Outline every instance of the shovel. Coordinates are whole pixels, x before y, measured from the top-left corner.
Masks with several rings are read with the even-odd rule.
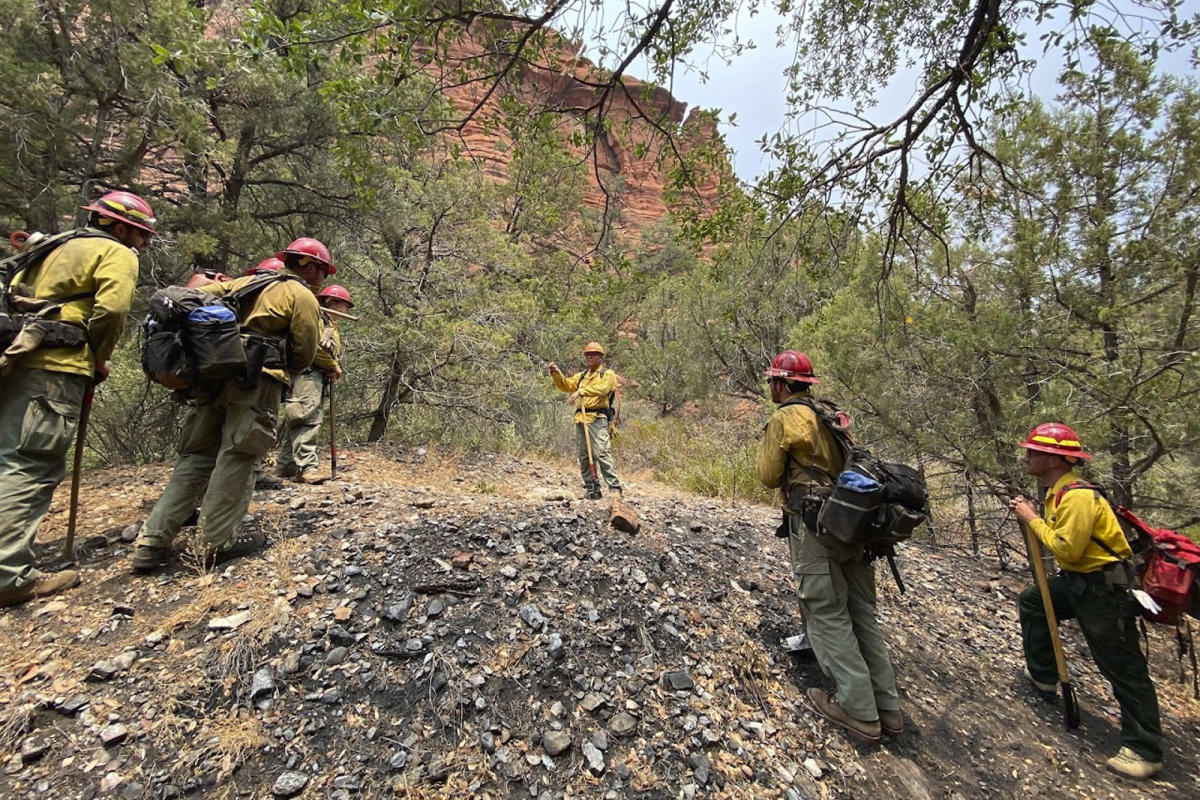
[[[586,449],[589,465],[590,475],[594,486],[599,486],[588,425],[586,421],[586,413],[581,399],[578,409],[583,417],[584,421],[580,423],[582,426],[585,437]]]
[[[1041,555],[1041,548],[1037,538],[1028,526],[1021,525],[1028,546],[1031,564],[1041,597],[1055,657],[1056,665],[1063,696],[1065,725],[1069,728],[1078,728],[1081,722],[1079,708],[1071,683],[1059,634],[1057,621]]]

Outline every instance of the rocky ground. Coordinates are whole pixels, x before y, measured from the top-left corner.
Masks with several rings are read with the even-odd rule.
[[[345,480],[257,494],[251,512],[272,543],[265,552],[209,573],[185,563],[149,577],[128,574],[130,525],[143,518],[168,474],[164,467],[98,471],[87,475],[78,556],[85,583],[66,595],[0,613],[0,797],[283,797],[913,798],[1042,797],[1200,797],[1200,703],[1192,699],[1191,674],[1181,685],[1172,631],[1155,627],[1149,640],[1170,751],[1162,780],[1140,785],[1107,774],[1101,763],[1118,748],[1116,707],[1072,623],[1064,633],[1085,716],[1081,730],[1064,730],[1060,707],[1038,699],[1023,685],[1014,597],[1026,578],[955,549],[908,543],[899,559],[909,589],[904,596],[881,570],[879,610],[899,674],[908,730],[876,747],[857,745],[809,711],[802,698],[807,685],[829,686],[816,664],[789,657],[779,642],[799,625],[783,544],[772,536],[776,512],[761,506],[731,507],[635,480],[629,499],[644,516],[640,534],[620,534],[607,525],[606,503],[578,500],[570,468],[501,456],[448,457],[361,451]],[[65,485],[42,531],[46,561],[59,551],[65,517]]]

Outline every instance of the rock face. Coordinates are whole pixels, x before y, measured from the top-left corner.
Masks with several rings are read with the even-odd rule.
[[[535,108],[557,110],[561,116],[558,132],[563,143],[588,167],[583,202],[592,209],[603,210],[606,203],[619,203],[620,218],[614,223],[619,231],[635,234],[668,214],[663,191],[675,160],[663,131],[670,133],[678,150],[684,153],[717,143],[716,121],[712,114],[674,98],[667,89],[646,84],[636,78],[622,77],[622,86],[607,94],[595,85],[605,80],[592,62],[576,55],[578,48],[551,31],[538,51],[538,62],[515,71],[489,96],[490,82],[445,85],[443,92],[461,115],[479,109],[461,131],[461,141],[487,174],[499,180],[507,180],[514,145],[508,130],[494,124],[505,97],[513,97]],[[472,63],[498,35],[494,29],[487,40],[477,27],[450,48],[450,62]],[[723,181],[733,180],[729,166],[700,177],[693,199],[705,208],[714,202]],[[570,140],[581,133],[584,147]],[[598,113],[603,115],[604,125],[596,125]]]

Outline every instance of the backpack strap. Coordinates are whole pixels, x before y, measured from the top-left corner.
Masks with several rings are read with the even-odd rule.
[[[805,406],[814,412],[821,427],[831,435],[843,456],[843,463],[847,462],[853,449],[853,442],[847,431],[840,429],[833,424],[832,416],[826,408],[823,401],[818,401],[810,397],[791,398],[779,405],[779,410],[792,406]],[[795,463],[814,477],[825,477],[831,485],[836,483],[836,477],[811,463],[807,465],[801,464],[792,457],[789,449],[785,453],[785,469],[783,479],[784,488],[790,484],[791,464]]]
[[[39,241],[29,250],[18,253],[0,262],[0,281],[3,285],[0,289],[8,290],[17,283],[17,277],[28,280],[35,275],[50,254],[69,241],[81,238],[103,238],[120,244],[120,241],[108,233],[94,228],[86,227],[51,235]],[[76,294],[61,298],[43,298],[59,305],[93,297],[95,293],[88,292]]]
[[[253,298],[272,284],[292,280],[303,283],[302,279],[294,275],[277,273],[258,277],[253,281],[238,289],[225,294],[219,298],[234,305],[237,309],[240,317],[242,303],[246,300]]]

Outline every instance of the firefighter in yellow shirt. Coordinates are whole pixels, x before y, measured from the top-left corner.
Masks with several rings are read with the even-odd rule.
[[[184,424],[177,461],[167,486],[146,521],[131,561],[134,571],[152,570],[169,563],[171,541],[199,502],[199,556],[207,563],[219,563],[260,550],[265,540],[260,530],[238,531],[238,526],[248,508],[253,490],[253,466],[274,445],[277,414],[284,387],[297,375],[310,367],[317,351],[320,332],[319,307],[314,294],[334,270],[327,247],[315,239],[304,237],[294,241],[278,257],[286,263],[280,279],[261,290],[238,316],[243,332],[278,341],[287,363],[265,363],[256,385],[247,386],[233,379],[201,390]],[[202,286],[199,290],[222,297],[264,277],[254,275]]]
[[[1077,477],[1072,469],[1079,460],[1089,458],[1073,428],[1059,423],[1038,424],[1023,443],[1025,468],[1045,487],[1045,516],[1039,516],[1032,502],[1020,496],[1011,502],[1015,514],[1054,555],[1062,571],[1047,580],[1057,620],[1077,619],[1099,671],[1110,682],[1121,710],[1121,749],[1105,763],[1109,769],[1131,778],[1146,779],[1163,770],[1162,734],[1156,692],[1138,641],[1136,622],[1137,606],[1130,593],[1136,577],[1129,561],[1133,555],[1108,500]],[[1027,674],[1038,690],[1048,693],[1056,690],[1057,672],[1044,606],[1037,586],[1029,586],[1020,594],[1019,609]]]
[[[309,483],[321,480],[317,475],[319,463],[317,441],[323,418],[323,403],[332,382],[340,379],[342,372],[340,362],[342,347],[337,318],[322,314],[321,344],[311,367],[297,376],[293,382],[284,406],[283,433],[276,473],[280,477],[290,477],[300,483]],[[316,296],[322,307],[346,314],[353,306],[349,291],[339,285],[330,285]]]
[[[0,543],[0,606],[11,606],[70,588],[79,582],[79,574],[71,569],[44,576],[35,567],[32,546],[38,526],[47,511],[54,491],[66,472],[66,454],[73,438],[86,392],[107,375],[108,361],[119,338],[132,301],[138,274],[138,251],[145,249],[155,232],[156,221],[149,205],[139,196],[118,190],[106,194],[84,209],[91,211],[87,228],[54,247],[41,261],[28,265],[11,278],[11,287],[23,286],[24,297],[62,304],[56,321],[83,333],[80,344],[72,347],[37,346],[26,353],[16,340],[5,357],[0,383]]]
[[[602,495],[599,481],[601,477],[609,488],[621,494],[623,490],[611,453],[609,429],[612,412],[610,397],[617,389],[616,374],[602,364],[605,351],[598,342],[588,342],[583,351],[586,369],[570,377],[564,376],[556,364],[549,364],[549,373],[556,387],[561,391],[568,394],[567,403],[575,409],[577,450],[582,478],[588,499],[600,499]],[[591,454],[589,462],[589,438]]]

